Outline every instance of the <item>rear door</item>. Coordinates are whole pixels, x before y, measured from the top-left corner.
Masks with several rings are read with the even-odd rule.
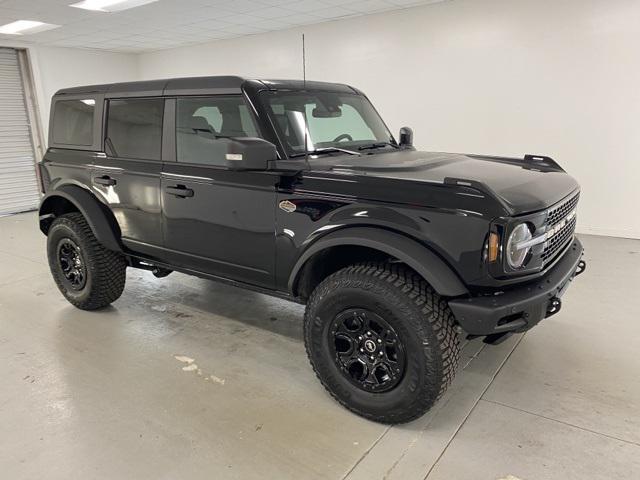
[[[123,243],[133,250],[143,253],[156,253],[156,248],[162,246],[163,242],[160,190],[161,157],[164,104],[164,98],[112,98],[107,100],[105,128],[105,154],[97,157],[94,161],[92,172],[92,188],[106,200],[113,212],[121,229]]]
[[[176,98],[175,103],[175,140],[176,162],[166,162],[162,173],[161,192],[163,205],[165,246],[173,257],[173,263],[187,268],[268,288],[273,288],[275,253],[275,185],[279,176],[268,172],[244,172],[228,170],[225,166],[226,145],[218,140],[223,137],[259,136],[249,109],[240,95]]]

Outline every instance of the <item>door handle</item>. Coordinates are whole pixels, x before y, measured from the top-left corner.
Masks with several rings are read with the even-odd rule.
[[[109,176],[108,175],[104,175],[100,177],[94,177],[93,182],[93,183],[101,185],[112,186],[116,185],[117,181]]]
[[[169,194],[178,197],[182,198],[193,197],[194,195],[194,190],[187,188],[183,185],[177,185],[172,187],[166,187],[165,191]]]

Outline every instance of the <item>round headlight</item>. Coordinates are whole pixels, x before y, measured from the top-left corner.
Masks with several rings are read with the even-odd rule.
[[[531,239],[532,235],[530,228],[526,223],[522,223],[513,230],[507,242],[507,260],[510,267],[516,269],[522,267],[532,247],[522,247],[521,244]]]

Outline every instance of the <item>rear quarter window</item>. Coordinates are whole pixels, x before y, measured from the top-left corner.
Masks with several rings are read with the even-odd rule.
[[[93,132],[95,105],[95,99],[87,98],[88,99],[68,100],[63,100],[55,102],[53,121],[53,143],[63,145],[88,146],[93,145]]]

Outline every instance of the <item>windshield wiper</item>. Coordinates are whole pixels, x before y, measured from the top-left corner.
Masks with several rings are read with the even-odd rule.
[[[326,153],[331,153],[340,152],[349,154],[354,155],[360,155],[360,153],[356,151],[335,147],[328,147],[307,151],[309,152],[302,152],[290,155],[289,158],[295,158],[304,156],[309,155],[316,155]]]
[[[397,145],[390,142],[377,142],[379,143],[375,143],[367,145],[363,145],[359,147],[358,146],[358,150],[364,150],[381,148],[387,146],[391,146],[397,149],[398,147]]]

